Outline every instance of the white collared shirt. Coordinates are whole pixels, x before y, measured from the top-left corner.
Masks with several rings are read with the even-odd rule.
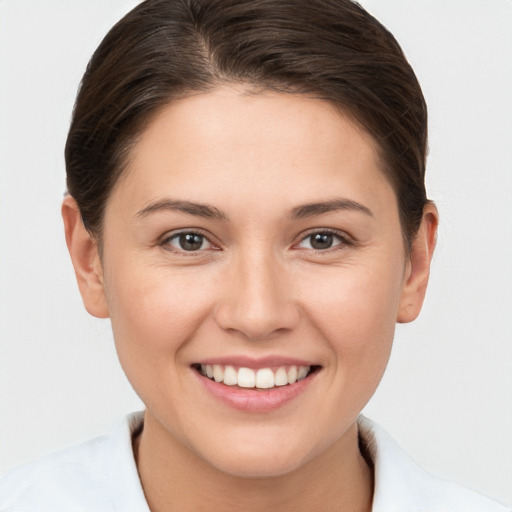
[[[144,413],[135,413],[126,417],[111,435],[99,437],[12,470],[0,477],[0,512],[150,512],[142,489],[132,451],[132,433],[141,429]],[[360,417],[358,422],[360,435],[374,464],[375,474],[375,485],[372,512],[511,512],[507,508],[479,494],[447,481],[432,476],[421,469],[404,453],[384,430],[366,418]]]

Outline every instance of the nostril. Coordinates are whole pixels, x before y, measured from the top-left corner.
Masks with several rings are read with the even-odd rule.
[[[254,254],[244,254],[244,259],[233,264],[233,272],[225,282],[224,292],[217,302],[214,311],[215,320],[222,329],[231,333],[237,332],[247,339],[255,341],[266,339],[277,334],[294,329],[301,318],[297,302],[292,297],[292,287],[288,282],[288,278],[285,269],[278,268],[275,259],[267,255],[255,258]]]
[[[248,340],[255,341],[265,340],[275,336],[283,334],[294,329],[300,320],[300,316],[299,312],[294,310],[292,305],[282,305],[276,304],[259,307],[255,304],[251,306],[245,306],[239,302],[234,304],[223,304],[216,309],[215,314],[217,324],[224,330],[233,334],[237,333]]]

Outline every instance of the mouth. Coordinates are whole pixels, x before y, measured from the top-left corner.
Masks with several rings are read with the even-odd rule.
[[[233,388],[248,390],[270,390],[290,386],[310,377],[314,373],[319,371],[321,367],[317,365],[287,365],[254,369],[249,367],[237,367],[232,365],[212,364],[204,364],[196,363],[191,366],[201,375],[214,382]]]

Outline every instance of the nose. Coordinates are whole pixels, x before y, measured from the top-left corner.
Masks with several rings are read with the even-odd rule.
[[[270,338],[279,333],[293,330],[300,320],[300,313],[298,305],[293,296],[292,287],[286,272],[275,258],[270,255],[264,256],[251,255],[246,257],[240,256],[228,269],[229,274],[223,284],[222,299],[218,302],[215,312],[216,321],[221,328],[230,332],[237,333],[250,340],[261,340]]]

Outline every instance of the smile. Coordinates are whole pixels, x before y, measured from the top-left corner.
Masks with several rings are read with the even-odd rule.
[[[284,406],[304,394],[313,386],[322,367],[318,365],[309,365],[305,362],[285,360],[279,357],[270,357],[253,361],[243,357],[234,357],[224,361],[216,360],[193,364],[192,368],[206,392],[230,407],[246,413],[269,413]]]
[[[318,367],[299,365],[281,366],[277,368],[264,368],[254,369],[246,367],[241,367],[237,368],[231,365],[209,364],[202,364],[197,366],[198,371],[204,376],[211,380],[228,386],[249,389],[253,388],[260,389],[269,389],[291,385],[304,379]]]

